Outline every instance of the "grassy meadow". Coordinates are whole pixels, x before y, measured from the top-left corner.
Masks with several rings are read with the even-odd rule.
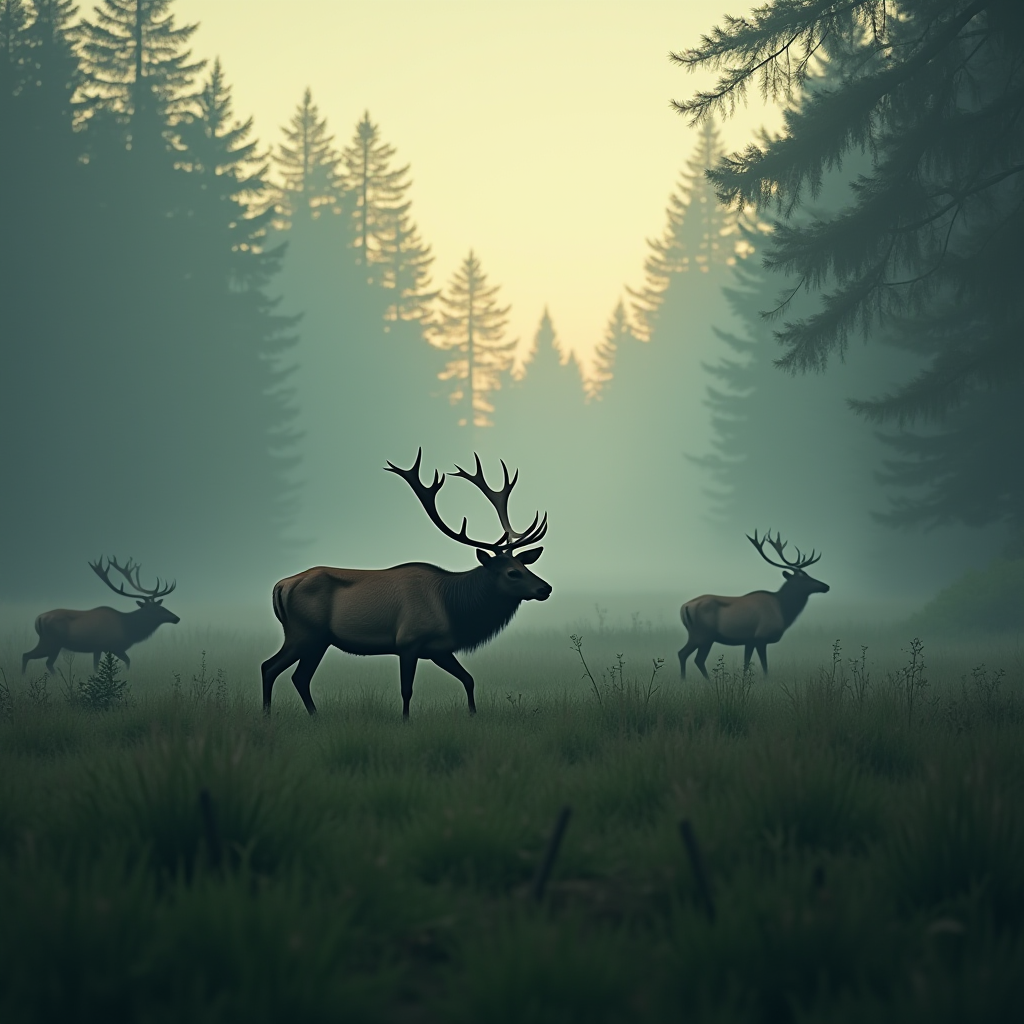
[[[132,651],[133,671],[97,679],[87,656],[59,660],[60,674],[46,679],[41,660],[20,675],[20,653],[32,646],[26,621],[10,619],[0,650],[0,1021],[302,1021],[486,1022],[722,1021],[1010,1021],[1024,1005],[1024,662],[1013,639],[922,650],[894,631],[796,629],[771,651],[772,678],[741,674],[738,651],[712,651],[710,684],[692,668],[681,682],[675,655],[683,630],[591,618],[556,632],[516,628],[465,660],[477,681],[478,716],[468,718],[462,686],[429,665],[418,673],[410,723],[401,722],[397,660],[328,656],[312,684],[321,715],[308,720],[286,674],[277,681],[271,719],[260,713],[258,665],[277,646],[277,631],[215,633],[165,627]],[[566,805],[571,815],[541,899],[532,887],[557,817]],[[680,834],[683,820],[696,838],[695,857]]]

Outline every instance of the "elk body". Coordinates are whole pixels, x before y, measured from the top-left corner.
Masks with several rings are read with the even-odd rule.
[[[436,508],[436,496],[446,478],[436,472],[429,486],[420,481],[421,449],[411,469],[403,470],[389,462],[386,468],[408,482],[433,523],[450,539],[476,548],[477,568],[456,573],[428,563],[414,562],[378,570],[315,567],[277,582],[273,591],[273,609],[286,634],[281,649],[262,664],[263,707],[269,713],[274,682],[283,671],[298,661],[292,680],[309,714],[317,712],[309,690],[312,676],[330,646],[355,655],[395,655],[399,658],[403,717],[408,718],[417,661],[427,659],[459,680],[466,690],[469,713],[475,713],[474,679],[455,657],[456,652],[471,650],[490,640],[508,624],[524,600],[547,600],[553,588],[527,568],[542,554],[542,547],[516,553],[517,548],[537,543],[546,533],[548,519],[537,514],[526,532],[512,530],[506,505],[519,473],[510,479],[503,461],[504,483],[500,491],[487,486],[478,457],[474,474],[457,467],[454,475],[471,481],[485,496],[497,512],[503,533],[495,543],[469,539],[465,517],[458,533],[444,523]]]
[[[177,624],[180,618],[162,605],[162,598],[175,589],[174,581],[162,589],[159,578],[155,589],[142,588],[139,576],[140,566],[132,564],[131,558],[123,568],[112,558],[105,567],[102,558],[97,562],[88,564],[110,589],[123,596],[137,598],[138,610],[126,613],[104,605],[84,611],[57,609],[42,613],[35,620],[35,629],[39,637],[37,647],[22,656],[22,670],[24,674],[29,661],[45,657],[47,671],[53,674],[55,661],[62,649],[78,653],[92,653],[95,671],[103,652],[111,652],[130,668],[128,648],[150,636],[163,623]],[[115,588],[108,575],[111,567],[121,574],[133,589],[133,593],[125,592],[123,584]]]
[[[782,569],[785,582],[778,591],[755,591],[739,597],[704,595],[686,602],[679,612],[688,633],[687,644],[678,651],[682,678],[686,677],[686,660],[696,650],[695,664],[704,677],[709,678],[704,665],[714,643],[732,646],[745,646],[744,671],[748,669],[753,651],[757,651],[764,675],[768,672],[766,647],[777,642],[802,611],[811,593],[828,593],[828,585],[808,575],[804,570],[822,557],[813,553],[805,559],[797,548],[795,561],[788,560],[782,552],[786,545],[779,535],[773,540],[770,533],[758,540],[756,529],[754,536],[748,538],[767,563]],[[764,553],[764,542],[770,543],[782,562],[775,562]]]

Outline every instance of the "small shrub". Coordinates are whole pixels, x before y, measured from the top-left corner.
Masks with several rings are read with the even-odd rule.
[[[75,704],[91,711],[104,711],[127,704],[130,698],[129,680],[120,678],[120,664],[113,654],[107,652],[100,662],[96,671],[83,681],[79,681]]]

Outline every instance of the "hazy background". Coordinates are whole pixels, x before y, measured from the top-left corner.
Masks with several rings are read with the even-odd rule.
[[[52,104],[10,115],[37,157],[15,167],[28,192],[8,207],[23,248],[9,259],[10,350],[5,344],[7,469],[0,590],[7,603],[95,604],[107,595],[84,563],[102,553],[135,557],[148,573],[178,578],[175,609],[266,605],[275,579],[317,563],[372,567],[419,559],[467,569],[474,556],[438,535],[403,482],[380,471],[388,458],[407,467],[422,444],[425,472],[468,464],[478,450],[493,481],[502,457],[522,475],[511,506],[516,526],[546,509],[551,525],[538,571],[555,586],[554,603],[530,610],[530,621],[567,621],[596,605],[671,622],[682,600],[706,591],[739,592],[781,583],[743,536],[772,526],[799,547],[825,552],[816,572],[834,588],[814,614],[890,618],[916,608],[968,566],[983,564],[1005,539],[999,530],[897,530],[876,520],[889,498],[875,477],[885,455],[872,429],[845,408],[845,398],[878,393],[908,370],[906,357],[852,354],[824,376],[789,378],[774,369],[771,330],[759,317],[785,284],[759,268],[764,226],[718,211],[702,170],[780,119],[778,111],[751,107],[725,123],[692,130],[669,106],[702,84],[667,60],[742,4],[594,0],[362,2],[176,0],[166,8],[177,26],[199,26],[151,58],[163,91],[150,107],[138,101],[123,53],[89,58],[120,87],[54,86]],[[443,302],[471,252],[494,295],[496,344],[474,408],[450,398],[464,372],[457,328],[443,328]],[[383,247],[375,257],[360,229],[354,141],[363,120],[374,147],[394,147],[378,169]],[[469,514],[471,533],[498,536],[490,510],[465,482],[451,480],[439,503],[451,523]],[[231,126],[252,117],[244,160],[227,160]],[[160,59],[188,51],[206,67],[162,72]],[[219,76],[197,121],[194,96],[219,58]],[[819,204],[843,202],[846,177],[836,177]],[[321,154],[296,171],[301,137]]]

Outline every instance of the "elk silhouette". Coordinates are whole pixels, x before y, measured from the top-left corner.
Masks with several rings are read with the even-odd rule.
[[[426,658],[459,680],[466,690],[469,713],[476,713],[473,678],[457,659],[454,652],[472,650],[494,637],[509,623],[523,600],[547,600],[553,588],[528,569],[544,550],[538,547],[516,554],[516,549],[538,543],[547,531],[547,516],[538,512],[525,532],[514,531],[508,518],[508,499],[518,479],[518,472],[511,478],[502,460],[504,481],[500,491],[487,486],[478,455],[473,474],[457,466],[453,475],[468,480],[485,496],[496,512],[503,532],[496,542],[485,542],[468,537],[466,517],[457,533],[443,521],[436,507],[436,497],[447,478],[435,470],[432,484],[420,481],[421,448],[411,469],[402,469],[389,461],[385,469],[408,482],[431,521],[443,534],[461,544],[475,547],[479,567],[456,573],[428,563],[413,562],[376,570],[316,567],[277,582],[273,590],[273,609],[285,632],[281,649],[262,664],[263,707],[269,714],[274,681],[287,668],[298,661],[292,680],[309,714],[317,712],[309,690],[312,677],[329,646],[357,655],[398,655],[404,718],[408,718],[417,661]]]
[[[746,536],[768,564],[782,569],[785,582],[778,591],[756,591],[737,597],[702,595],[683,604],[680,610],[682,621],[688,632],[688,641],[678,652],[682,678],[686,678],[686,660],[696,650],[695,665],[707,680],[705,662],[713,643],[745,647],[744,672],[748,668],[753,652],[756,648],[764,675],[768,672],[766,646],[777,642],[805,607],[811,593],[828,593],[829,586],[807,574],[804,569],[821,559],[813,550],[806,558],[796,549],[796,561],[790,561],[783,553],[786,544],[778,533],[773,540],[770,531],[759,540],[756,529],[754,537]],[[766,541],[774,550],[782,562],[774,561],[763,552]]]
[[[154,588],[143,588],[140,581],[140,566],[130,560],[122,568],[114,557],[104,566],[102,557],[95,563],[88,563],[100,579],[117,594],[137,599],[138,610],[126,613],[104,605],[87,611],[57,609],[39,614],[34,623],[39,639],[36,648],[22,656],[22,673],[30,660],[46,657],[46,670],[53,674],[55,661],[62,649],[80,653],[93,653],[94,670],[98,665],[101,653],[110,651],[129,668],[128,648],[150,636],[163,623],[177,624],[180,618],[162,605],[162,598],[175,590],[176,582],[162,587],[159,577]],[[125,592],[123,583],[116,588],[109,578],[110,569],[117,571],[133,589],[133,593]]]

